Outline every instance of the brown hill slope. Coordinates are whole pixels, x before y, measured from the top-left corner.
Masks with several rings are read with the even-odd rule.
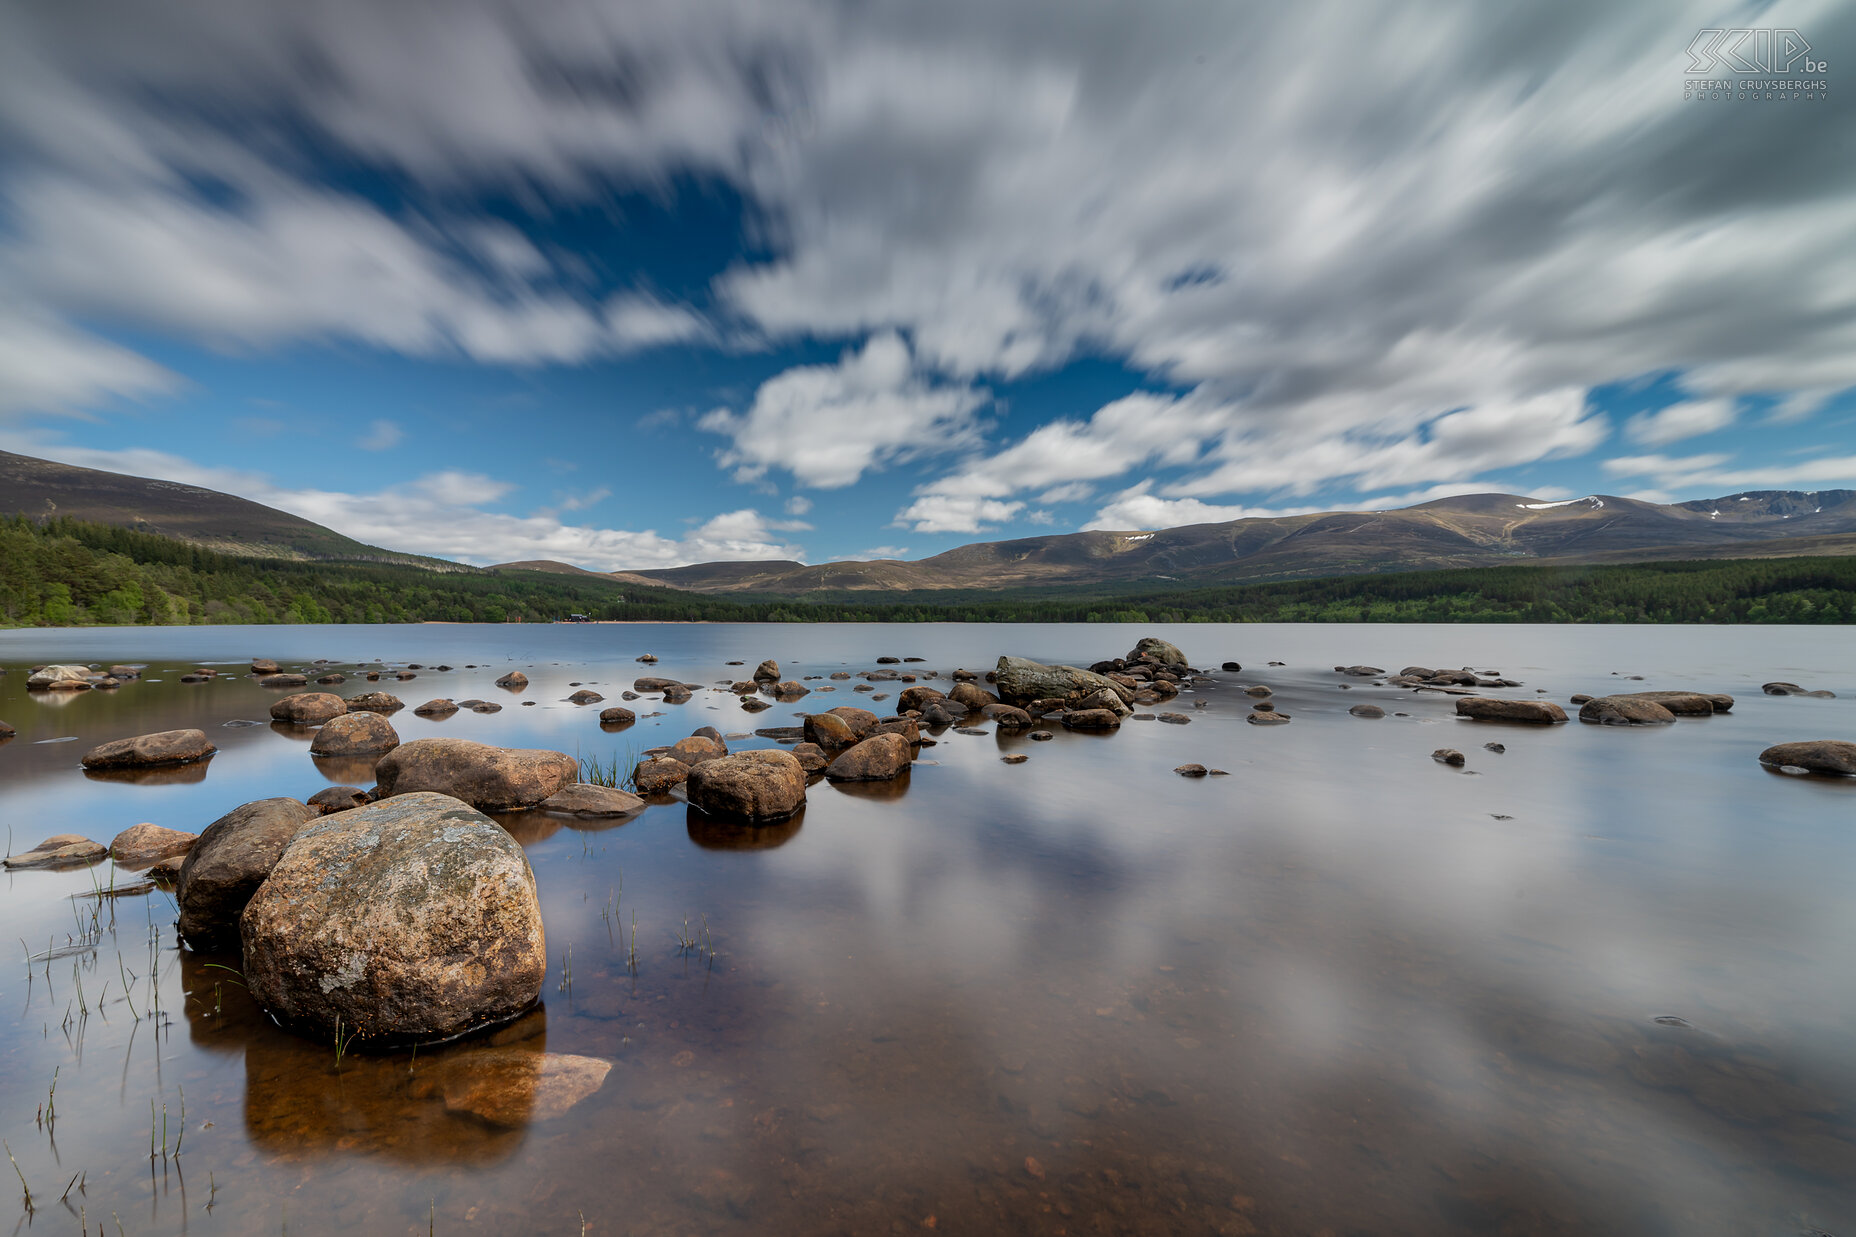
[[[462,570],[457,564],[382,549],[361,543],[311,521],[242,498],[192,485],[83,468],[0,451],[0,514],[22,513],[37,519],[60,516],[164,535],[225,553],[304,560],[327,559],[398,562],[446,570]]]

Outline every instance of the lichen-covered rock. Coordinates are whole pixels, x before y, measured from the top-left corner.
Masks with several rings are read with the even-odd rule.
[[[726,756],[729,752],[724,741],[701,735],[691,735],[673,745],[665,755],[693,768],[702,762]]]
[[[77,834],[62,834],[49,837],[27,851],[5,857],[4,866],[9,869],[48,868],[74,866],[91,863],[103,858],[109,852],[101,844]]]
[[[349,703],[333,693],[313,692],[301,692],[275,701],[268,710],[273,720],[298,725],[319,725],[348,712]]]
[[[1072,705],[1096,691],[1106,687],[1120,696],[1124,703],[1131,702],[1134,694],[1132,690],[1100,674],[1073,666],[1041,664],[1026,658],[1002,656],[996,665],[995,678],[1003,702],[1021,706],[1037,700],[1062,700]]]
[[[1169,642],[1159,638],[1150,636],[1141,638],[1130,652],[1126,660],[1131,661],[1145,660],[1157,662],[1163,665],[1185,668],[1189,664],[1183,652]]]
[[[541,810],[561,814],[591,817],[613,817],[629,815],[645,807],[643,800],[637,796],[616,788],[584,783],[572,783],[539,804]]]
[[[101,744],[85,754],[81,761],[85,768],[143,767],[189,763],[210,757],[217,749],[199,729],[185,729],[141,735]]]
[[[504,810],[535,806],[578,778],[580,762],[568,754],[552,750],[500,748],[463,739],[425,738],[400,745],[383,757],[376,768],[380,799],[428,790],[450,795],[483,810]]]
[[[666,757],[660,757],[639,762],[633,770],[633,782],[641,795],[660,795],[668,793],[672,788],[685,782],[689,775],[690,767],[677,760]]]
[[[1769,747],[1760,753],[1758,759],[1764,765],[1775,768],[1791,767],[1804,769],[1817,773],[1856,776],[1856,743],[1840,740],[1825,739],[1784,743]]]
[[[496,823],[447,794],[415,792],[323,819],[296,834],[239,918],[246,982],[254,1002],[284,1025],[323,1037],[340,1027],[365,1039],[441,1040],[516,1015],[537,1001],[548,965],[536,882],[520,844]]]
[[[820,746],[811,742],[800,742],[790,749],[792,755],[799,760],[804,771],[809,774],[823,771],[830,762],[830,758]]]
[[[109,853],[118,864],[127,867],[148,867],[164,859],[185,855],[198,840],[198,834],[166,828],[149,823],[141,823],[120,831],[109,845]]]
[[[1516,700],[1476,697],[1459,697],[1456,702],[1456,711],[1459,716],[1475,719],[1540,724],[1564,723],[1568,720],[1564,710],[1554,702],[1542,700]]]
[[[912,756],[910,744],[900,734],[880,733],[861,741],[837,756],[826,769],[826,777],[832,781],[883,781],[893,779],[909,768]]]
[[[194,948],[209,950],[237,946],[238,917],[293,838],[307,822],[319,816],[316,810],[292,798],[273,798],[244,804],[206,827],[182,864],[178,890],[180,935]]]
[[[317,732],[311,743],[310,752],[316,756],[383,755],[400,744],[399,735],[386,717],[374,712],[361,711],[345,713],[326,722]]]
[[[790,818],[804,805],[806,797],[806,774],[800,760],[788,751],[759,749],[706,761],[690,770],[685,788],[690,804],[711,814],[742,818],[755,821],[775,821]]]
[[[859,742],[859,736],[850,722],[836,713],[828,713],[808,715],[804,720],[804,740],[828,751],[842,750]]]
[[[360,694],[347,700],[346,705],[349,712],[371,712],[389,714],[404,709],[404,702],[389,693],[374,691]]]
[[[1608,696],[1589,699],[1581,705],[1579,715],[1581,722],[1608,725],[1642,725],[1673,724],[1676,714],[1658,702],[1630,696]]]
[[[1000,703],[998,697],[972,683],[962,682],[955,685],[947,695],[947,699],[963,707],[969,711],[979,711],[987,706]]]

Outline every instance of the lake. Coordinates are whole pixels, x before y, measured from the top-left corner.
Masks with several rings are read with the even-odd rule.
[[[1755,758],[1769,743],[1856,736],[1856,643],[1845,628],[1173,625],[653,625],[161,628],[0,632],[0,717],[20,731],[0,748],[0,810],[16,853],[54,832],[108,839],[141,820],[195,832],[240,803],[355,780],[356,770],[313,763],[306,732],[268,725],[271,691],[243,673],[254,655],[350,672],[343,694],[388,689],[410,706],[391,719],[403,740],[443,734],[629,761],[704,724],[737,735],[896,688],[818,679],[836,690],[748,715],[727,692],[629,702],[641,720],[617,734],[565,698],[580,682],[616,702],[637,675],[725,682],[774,656],[788,678],[873,669],[878,655],[924,658],[902,670],[989,669],[1001,653],[1087,666],[1159,634],[1213,676],[1170,703],[1190,725],[1129,721],[1113,734],[942,734],[898,783],[812,787],[802,816],[775,829],[742,829],[668,799],[615,827],[526,813],[502,818],[537,873],[553,966],[540,1010],[498,1033],[499,1043],[611,1061],[603,1087],[564,1113],[500,1126],[446,1104],[483,1042],[391,1055],[346,1054],[273,1028],[243,995],[236,958],[177,950],[169,893],[97,900],[111,866],[1,877],[0,936],[19,952],[0,968],[0,1128],[38,1207],[19,1232],[107,1224],[106,1233],[767,1233],[1850,1234],[1856,1211],[1856,781],[1768,772]],[[1336,674],[1351,664],[1492,669],[1522,682],[1517,699],[1677,687],[1734,694],[1733,711],[1663,727],[1525,726],[1457,720],[1452,699]],[[222,750],[207,764],[139,781],[86,776],[78,757],[105,739],[180,727],[203,728]],[[147,663],[144,679],[111,691],[27,696],[24,669],[39,662]],[[433,697],[497,699],[501,713],[423,720],[409,707]],[[1268,684],[1289,726],[1247,726],[1252,684]],[[1834,700],[1763,696],[1768,679],[1835,691]],[[455,666],[372,685],[354,667]],[[1230,773],[1191,781],[1171,771],[1189,761]],[[510,668],[530,676],[519,695],[492,686]],[[217,682],[178,682],[196,664],[221,667]],[[1468,755],[1460,770],[1430,759],[1443,746]]]

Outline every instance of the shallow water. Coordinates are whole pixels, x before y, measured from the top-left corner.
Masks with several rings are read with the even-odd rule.
[[[500,700],[500,714],[391,718],[404,740],[438,733],[621,758],[709,723],[735,734],[868,696],[852,686],[748,716],[723,692],[672,705],[636,700],[639,724],[615,734],[566,698],[577,680],[615,702],[637,674],[714,683],[774,655],[790,677],[873,668],[876,655],[919,656],[942,675],[1010,653],[1087,664],[1160,633],[1200,665],[1245,665],[1167,706],[1194,719],[1051,741],[944,733],[899,786],[813,787],[803,816],[780,828],[743,831],[666,800],[613,829],[531,815],[503,817],[536,868],[554,966],[541,1009],[497,1037],[408,1056],[346,1055],[271,1028],[243,997],[231,958],[175,950],[169,895],[85,900],[112,868],[5,875],[0,932],[21,954],[0,970],[0,1128],[35,1197],[18,1230],[66,1231],[76,1217],[132,1232],[863,1233],[912,1230],[1057,1233],[1845,1233],[1856,1226],[1856,781],[1774,775],[1754,760],[1772,742],[1856,735],[1856,647],[1843,629],[1307,626],[621,626],[155,629],[0,633],[0,716],[21,733],[0,747],[0,817],[18,851],[58,831],[107,840],[138,820],[196,831],[240,802],[369,778],[309,758],[308,735],[267,724],[271,693],[240,674],[249,658],[456,666],[337,690]],[[1734,711],[1661,729],[1535,728],[1456,721],[1448,696],[1397,691],[1332,672],[1350,663],[1493,668],[1526,683],[1514,697],[1686,686],[1735,694]],[[610,1060],[604,1087],[566,1112],[498,1126],[446,1106],[491,1053],[543,1049]],[[77,760],[95,742],[179,725],[204,727],[222,750],[208,764],[149,781],[89,778]],[[25,696],[23,668],[42,661],[149,662],[145,681],[62,699]],[[1251,683],[1270,684],[1290,726],[1246,726]],[[1835,690],[1833,701],[1761,696],[1770,678]],[[179,684],[179,672],[215,662],[232,673],[218,683]],[[1191,760],[1231,773],[1192,782],[1170,772]],[[510,667],[533,680],[519,695],[491,686]],[[1469,754],[1461,771],[1428,758],[1445,745]],[[714,948],[679,949],[684,919]],[[1363,700],[1409,716],[1349,717]]]

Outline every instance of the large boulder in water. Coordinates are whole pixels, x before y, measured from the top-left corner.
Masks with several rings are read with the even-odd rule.
[[[343,714],[328,721],[317,732],[311,743],[310,750],[313,756],[381,755],[398,746],[400,739],[393,725],[381,714],[363,711]]]
[[[535,806],[578,779],[579,761],[566,753],[542,749],[507,749],[462,739],[428,738],[405,743],[387,754],[376,767],[380,799],[422,791],[433,791],[452,796],[483,810],[505,810]]]
[[[29,850],[18,854],[6,856],[3,864],[7,869],[50,868],[90,864],[102,859],[108,852],[103,845],[77,834],[60,834],[47,838]]]
[[[995,673],[996,683],[1003,702],[1021,706],[1037,700],[1062,700],[1073,705],[1100,689],[1107,688],[1115,692],[1124,703],[1132,703],[1133,690],[1100,674],[1073,666],[1043,664],[1024,658],[1003,656],[998,659]]]
[[[1589,699],[1581,705],[1579,717],[1582,722],[1607,725],[1645,725],[1672,724],[1675,720],[1675,714],[1658,702],[1630,696],[1608,696]]]
[[[832,781],[884,781],[894,779],[911,766],[912,747],[903,735],[892,733],[880,733],[859,742],[836,757],[826,769],[826,777]]]
[[[208,758],[218,749],[198,729],[184,729],[142,735],[101,744],[85,754],[81,761],[85,768],[145,767],[189,763]]]
[[[757,683],[774,683],[779,681],[781,677],[781,670],[777,660],[769,658],[760,663],[751,676]]]
[[[1456,711],[1459,716],[1475,719],[1541,724],[1565,723],[1569,718],[1557,703],[1541,700],[1516,700],[1476,697],[1459,697],[1456,702]]]
[[[520,844],[495,822],[447,794],[418,792],[324,818],[296,835],[240,916],[244,979],[255,1002],[278,1022],[324,1038],[333,1033],[413,1041],[443,1039],[514,1016],[538,1000],[548,963],[535,879]]]
[[[270,715],[273,720],[298,725],[319,725],[348,712],[350,703],[334,693],[303,692],[288,696],[274,702],[270,707]]]
[[[272,798],[243,804],[204,829],[181,866],[178,893],[180,935],[197,950],[236,947],[239,915],[296,834],[320,812],[292,798]]]
[[[757,821],[779,821],[793,816],[806,801],[806,772],[800,760],[788,751],[760,749],[705,761],[689,770],[685,789],[690,804],[708,813]]]
[[[1764,765],[1775,768],[1794,767],[1818,773],[1856,776],[1856,742],[1826,739],[1784,743],[1769,747],[1760,753],[1758,759]]]
[[[1189,663],[1181,650],[1171,643],[1159,638],[1150,636],[1141,638],[1130,652],[1126,660],[1131,661],[1147,660],[1170,666],[1185,668],[1189,667]]]

